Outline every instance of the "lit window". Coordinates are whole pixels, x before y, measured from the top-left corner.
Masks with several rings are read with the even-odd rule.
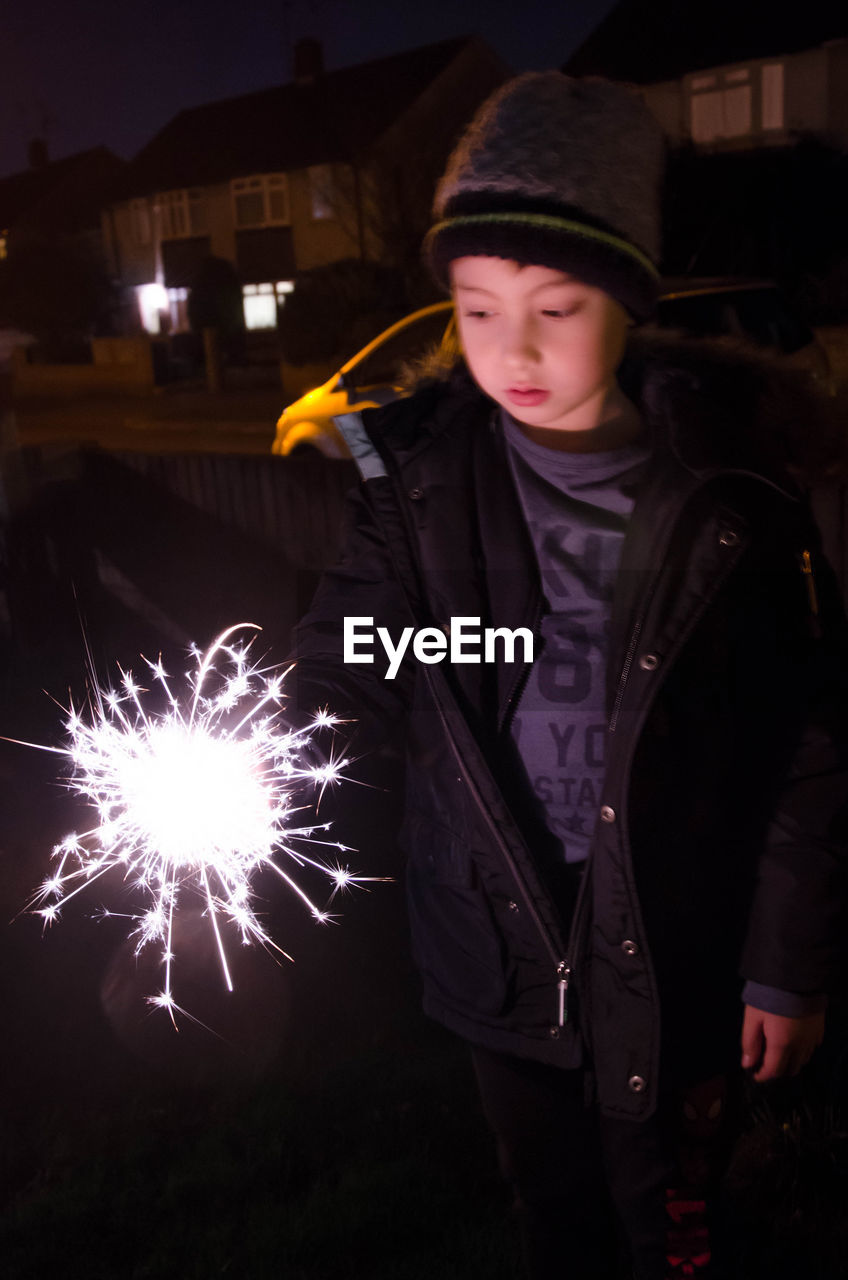
[[[782,63],[762,65],[762,104],[761,113],[763,130],[778,130],[784,128],[784,68]]]
[[[314,220],[332,219],[335,215],[335,191],[332,166],[328,165],[311,166],[308,171],[311,209],[311,215]]]
[[[289,220],[288,180],[286,174],[267,174],[234,179],[231,184],[236,228],[248,228],[287,224]]]
[[[169,288],[167,292],[171,332],[185,332],[189,330],[188,311],[187,307],[188,299],[188,288]]]
[[[141,323],[146,332],[153,334],[159,334],[162,328],[162,314],[168,312],[170,302],[167,290],[159,283],[150,283],[136,288],[136,293]]]
[[[243,303],[246,328],[250,330],[275,328],[277,324],[276,301],[273,295],[258,295],[244,296]]]
[[[286,294],[291,293],[294,287],[293,281],[283,281],[244,285],[242,289],[245,324],[248,329],[276,328],[277,324],[278,308],[284,304]]]
[[[0,260],[6,259],[8,255],[8,231],[4,230],[0,235]]]

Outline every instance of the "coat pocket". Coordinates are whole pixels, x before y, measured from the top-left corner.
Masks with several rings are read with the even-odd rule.
[[[418,813],[406,822],[401,839],[409,855],[407,883],[413,954],[422,975],[426,992],[441,1002],[469,1014],[498,1015],[505,1009],[510,985],[510,962],[505,944],[478,875],[466,841],[450,829]]]

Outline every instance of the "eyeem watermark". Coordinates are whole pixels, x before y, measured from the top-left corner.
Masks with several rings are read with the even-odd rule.
[[[449,628],[427,627],[416,630],[411,626],[404,628],[396,644],[387,628],[373,626],[373,616],[344,617],[344,638],[343,659],[345,663],[373,663],[375,643],[379,641],[389,661],[385,679],[394,680],[411,643],[412,654],[419,662],[433,664],[448,658],[451,663],[493,663],[497,661],[497,643],[502,642],[503,660],[508,663],[533,661],[533,632],[527,628],[480,628],[481,619],[477,617],[452,617]],[[521,655],[516,659],[516,645],[519,639],[523,642]]]

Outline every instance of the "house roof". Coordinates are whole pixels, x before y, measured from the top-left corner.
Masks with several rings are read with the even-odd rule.
[[[0,180],[0,230],[24,224],[46,230],[77,231],[99,226],[99,210],[111,194],[124,162],[106,147],[102,146],[8,176]]]
[[[678,78],[687,72],[755,58],[794,53],[848,35],[848,8],[843,0],[807,0],[801,5],[780,6],[765,0],[697,0],[685,5],[678,0],[620,0],[563,67],[571,75],[596,75],[643,84]]]
[[[402,114],[474,38],[467,37],[441,42],[343,69],[325,72],[312,80],[292,83],[181,111],[138,154],[128,168],[120,193],[124,198],[179,188],[204,185],[254,173],[284,171],[346,159],[375,141]]]

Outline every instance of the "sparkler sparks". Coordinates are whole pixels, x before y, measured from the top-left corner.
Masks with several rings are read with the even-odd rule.
[[[320,764],[308,763],[308,749],[315,733],[340,723],[329,711],[319,711],[306,729],[289,730],[281,722],[284,675],[276,669],[262,671],[249,660],[250,645],[232,637],[254,624],[240,623],[225,630],[205,653],[193,650],[196,665],[177,686],[160,662],[147,661],[156,694],[139,686],[130,671],[122,672],[119,689],[94,688],[85,714],[70,705],[65,726],[69,741],[65,748],[41,747],[62,754],[72,765],[68,786],[95,809],[97,820],[85,833],[68,835],[54,850],[56,865],[31,902],[48,926],[70,900],[115,867],[124,869],[124,880],[143,893],[145,908],[130,913],[138,952],[150,943],[162,945],[163,988],[148,1001],[174,1015],[177,1009],[172,990],[174,916],[183,895],[199,896],[213,932],[225,984],[234,989],[220,923],[230,921],[245,943],[258,942],[286,955],[262,927],[252,904],[252,879],[263,867],[272,870],[320,922],[332,919],[327,909],[339,891],[374,878],[354,875],[340,860],[330,861],[306,852],[322,845],[342,856],[352,850],[324,838],[330,825],[294,826],[291,795],[299,783],[310,783],[320,791],[338,782],[348,761],[331,754]],[[318,908],[287,868],[292,864],[324,873],[332,887],[327,907]],[[166,711],[151,711],[151,702],[165,698]]]

